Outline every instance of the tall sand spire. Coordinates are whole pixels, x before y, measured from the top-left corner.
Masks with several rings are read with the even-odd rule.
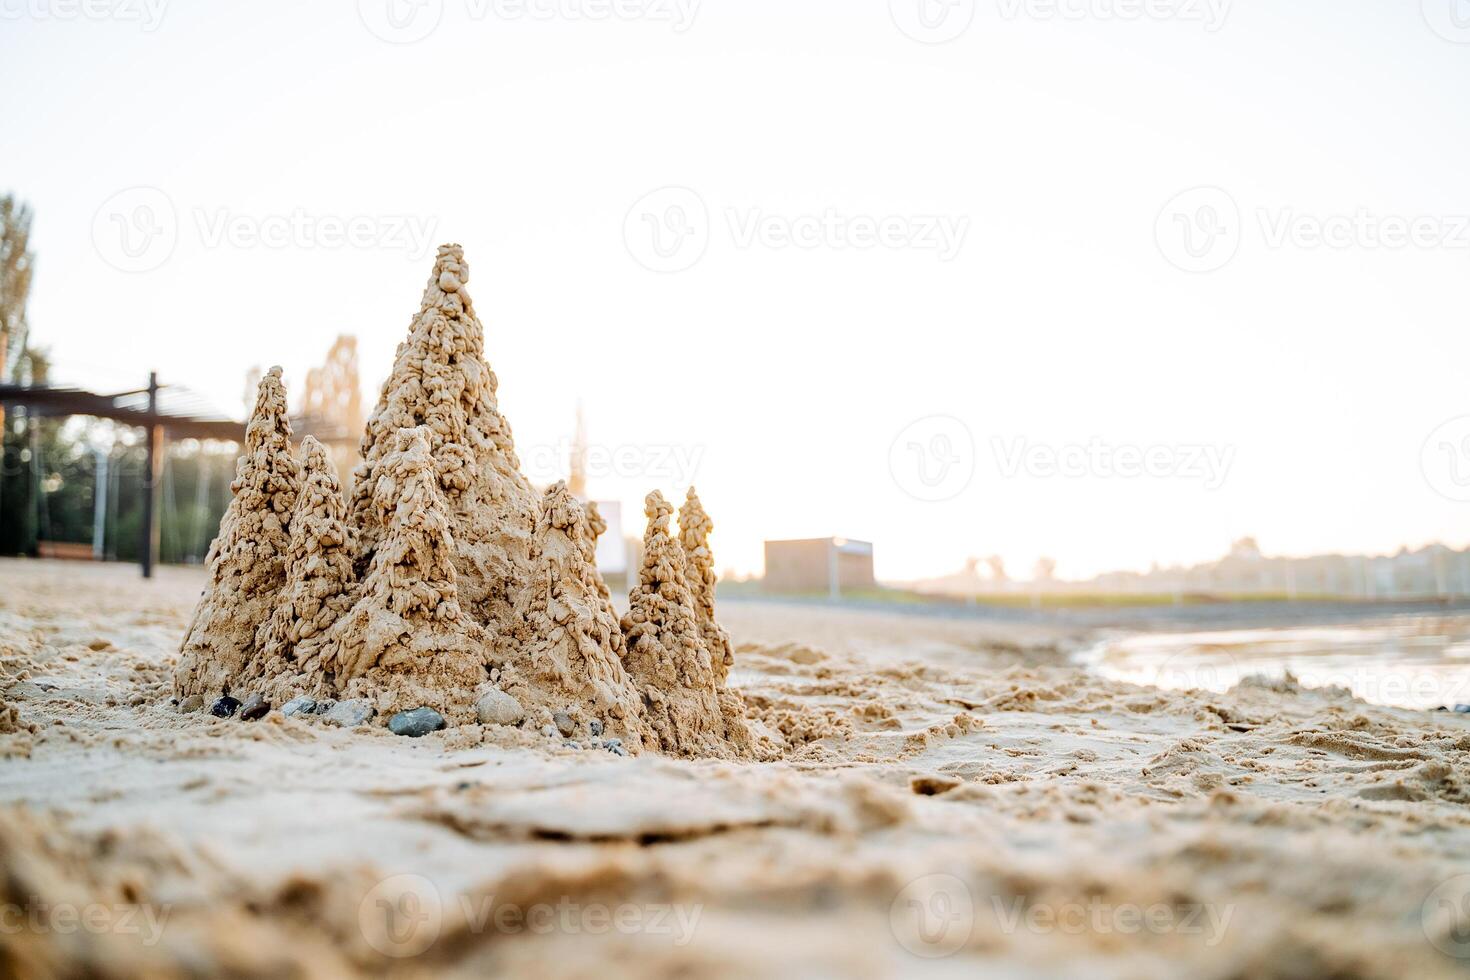
[[[738,693],[723,687],[704,642],[686,575],[683,549],[670,536],[669,522],[674,510],[657,490],[644,500],[648,521],[638,582],[630,592],[629,609],[621,621],[627,644],[625,664],[644,697],[646,719],[656,734],[660,750],[685,757],[747,758],[754,755],[754,746],[743,716],[744,704]]]
[[[184,641],[173,684],[178,694],[212,696],[229,691],[255,652],[257,627],[268,619],[286,579],[290,519],[300,487],[299,465],[292,452],[286,398],[280,367],[274,367],[260,380],[255,406],[247,425],[245,445],[231,488],[233,496],[208,555],[209,580]]]
[[[366,427],[354,483],[349,520],[359,537],[358,569],[365,571],[386,528],[374,505],[375,485],[386,457],[394,452],[399,429],[424,427],[437,481],[450,520],[460,597],[467,615],[498,638],[514,628],[517,586],[529,573],[529,546],[537,515],[536,495],[520,471],[509,426],[499,412],[496,396],[498,380],[484,359],[484,334],[466,287],[470,274],[459,245],[441,245],[419,309]]]

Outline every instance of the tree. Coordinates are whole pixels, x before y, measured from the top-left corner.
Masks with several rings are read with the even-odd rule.
[[[26,348],[28,329],[26,311],[34,264],[34,256],[29,247],[32,214],[31,209],[10,195],[0,197],[0,380],[14,377]]]
[[[26,312],[35,257],[28,247],[32,216],[30,209],[10,195],[0,196],[0,383],[17,375],[26,347],[28,328]],[[0,405],[0,441],[3,445],[2,480],[8,484],[13,483],[22,446],[12,444],[11,434],[5,424],[5,409]],[[28,542],[33,543],[34,535],[17,528],[20,547],[29,551]],[[30,513],[31,489],[27,486],[25,497],[20,503],[25,513]],[[3,546],[14,546],[15,542],[5,542]],[[28,437],[21,435],[22,442]]]
[[[0,467],[0,553],[36,555],[40,538],[50,538],[49,515],[44,503],[47,479],[59,462],[71,462],[71,456],[61,444],[61,423],[56,420],[35,419],[20,411],[10,425],[0,420],[0,430],[3,434],[3,463]],[[49,373],[49,360],[44,351],[31,348],[14,360],[13,376],[26,383],[45,384]]]

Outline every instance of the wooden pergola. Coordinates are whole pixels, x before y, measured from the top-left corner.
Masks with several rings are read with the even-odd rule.
[[[143,476],[140,564],[143,576],[150,579],[157,560],[161,528],[156,518],[162,461],[167,439],[209,439],[242,443],[245,436],[245,423],[221,415],[196,394],[183,386],[160,386],[156,372],[150,372],[147,387],[107,395],[71,386],[0,384],[0,407],[22,406],[31,417],[85,416],[106,419],[144,429],[146,458]],[[300,436],[311,435],[326,444],[352,443],[356,436],[334,421],[310,416],[292,418],[293,432]]]

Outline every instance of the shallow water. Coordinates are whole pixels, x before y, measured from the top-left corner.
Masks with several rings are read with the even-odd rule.
[[[1280,677],[1290,670],[1306,687],[1342,687],[1369,703],[1410,708],[1428,708],[1470,703],[1470,618],[1463,616],[1433,616],[1413,615],[1345,625],[1119,635],[1105,639],[1082,653],[1078,660],[1108,678],[1169,689],[1199,688],[1223,692],[1251,674]]]

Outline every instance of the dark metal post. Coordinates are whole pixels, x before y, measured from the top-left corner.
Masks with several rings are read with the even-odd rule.
[[[162,429],[157,420],[158,405],[157,401],[158,391],[157,372],[150,372],[148,388],[148,410],[149,420],[146,427],[146,460],[143,482],[140,561],[143,578],[151,578],[159,547],[160,531],[157,520],[157,497],[160,483],[159,475],[162,453]]]

